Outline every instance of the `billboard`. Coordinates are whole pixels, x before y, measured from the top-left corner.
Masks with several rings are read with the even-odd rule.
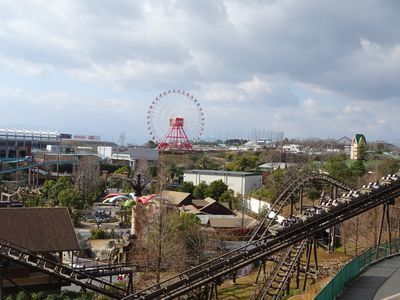
[[[96,141],[100,141],[100,136],[90,135],[86,135],[74,134],[72,137],[72,139],[77,140],[81,140]]]
[[[72,134],[61,133],[60,136],[61,139],[72,139]]]

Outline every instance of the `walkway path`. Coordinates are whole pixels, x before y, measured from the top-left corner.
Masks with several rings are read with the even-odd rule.
[[[366,300],[371,299],[375,300],[388,298],[388,300],[400,299],[400,256],[396,256],[385,260],[370,267],[356,279],[350,287],[344,290],[344,292],[336,299],[345,300]]]

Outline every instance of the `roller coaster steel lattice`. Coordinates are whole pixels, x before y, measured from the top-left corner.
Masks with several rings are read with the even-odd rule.
[[[359,196],[332,208],[328,211],[311,217],[300,223],[294,224],[278,232],[276,236],[269,235],[265,230],[259,239],[255,239],[262,231],[261,226],[248,244],[202,264],[149,288],[131,294],[128,290],[116,286],[78,270],[47,260],[15,245],[0,240],[0,258],[34,268],[50,275],[111,297],[121,299],[172,299],[186,294],[207,284],[218,282],[235,271],[254,262],[262,260],[292,245],[313,237],[315,234],[360,214],[380,205],[389,203],[395,198],[400,196],[400,179],[375,189],[371,190],[370,193],[359,193]],[[295,181],[278,196],[272,208],[278,213],[287,203],[292,193],[307,181],[320,180],[328,182],[344,189],[352,188],[322,174],[308,174]],[[264,227],[268,227],[272,223],[264,219]],[[386,205],[386,213],[389,213]]]
[[[253,241],[257,236],[264,236],[267,232],[270,226],[276,219],[278,214],[282,211],[283,207],[287,205],[290,201],[291,197],[295,193],[303,186],[308,182],[317,181],[322,181],[330,184],[338,188],[340,188],[346,191],[354,190],[355,188],[348,184],[342,182],[336,179],[325,174],[310,172],[312,173],[307,173],[295,179],[289,184],[285,184],[281,190],[279,190],[274,198],[270,211],[275,212],[273,217],[267,214],[264,218],[260,223],[257,228],[254,232],[249,241]]]
[[[382,204],[388,203],[400,195],[400,179],[371,192],[370,194],[362,194],[358,197],[347,203],[334,207],[328,212],[313,216],[302,223],[296,224],[289,227],[275,236],[265,234],[262,238],[252,241],[246,245],[232,251],[202,264],[145,290],[139,291],[122,299],[170,299],[178,297],[202,286],[219,280],[237,270],[245,266],[265,258],[291,245],[313,236],[317,233],[358,215]],[[282,204],[276,206],[282,208]],[[328,181],[332,180],[327,177]]]
[[[33,162],[27,165],[21,166],[20,166],[17,168],[15,168],[0,170],[0,174],[7,174],[31,169],[49,165],[55,165],[70,164],[74,164],[78,163],[74,160],[62,160],[58,161],[51,161],[39,162],[35,163]]]
[[[39,271],[60,279],[77,285],[85,289],[88,289],[116,299],[120,299],[130,292],[129,290],[112,284],[102,279],[93,276],[81,269],[75,269],[68,266],[56,263],[19,246],[6,241],[0,240],[0,258],[22,265],[33,268]],[[93,274],[96,270],[87,270]],[[109,275],[108,269],[103,273]],[[113,270],[110,271],[114,274]],[[102,271],[98,270],[96,271],[100,272]]]

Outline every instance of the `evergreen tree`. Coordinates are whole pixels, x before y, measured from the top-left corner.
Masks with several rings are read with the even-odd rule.
[[[211,182],[209,186],[206,188],[205,195],[206,197],[210,197],[218,201],[220,200],[220,198],[224,192],[228,190],[228,186],[221,180],[218,180]]]
[[[193,194],[194,188],[195,188],[193,183],[191,182],[184,182],[180,184],[177,190],[177,191],[182,192],[190,193]]]
[[[346,156],[344,155],[336,155],[329,157],[324,166],[324,170],[328,172],[330,176],[339,180],[346,181],[352,174],[352,170],[347,166],[346,161]]]
[[[367,160],[367,150],[366,143],[361,138],[360,142],[357,147],[357,159],[353,164],[351,167],[351,171],[354,177],[355,176],[360,177],[364,175],[367,171],[365,164]]]
[[[201,181],[195,188],[194,186],[193,194],[194,198],[199,199],[203,199],[205,198],[206,190],[208,186],[204,181]]]

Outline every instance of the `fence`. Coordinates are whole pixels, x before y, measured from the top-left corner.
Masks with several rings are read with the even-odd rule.
[[[321,300],[329,300],[334,299],[341,293],[343,289],[347,286],[362,272],[372,264],[389,257],[399,254],[400,241],[397,239],[392,241],[390,249],[387,241],[379,245],[378,249],[377,251],[376,247],[372,247],[366,250],[360,255],[356,257],[350,262],[344,266],[320,292],[314,299]],[[376,255],[378,250],[378,255]]]

